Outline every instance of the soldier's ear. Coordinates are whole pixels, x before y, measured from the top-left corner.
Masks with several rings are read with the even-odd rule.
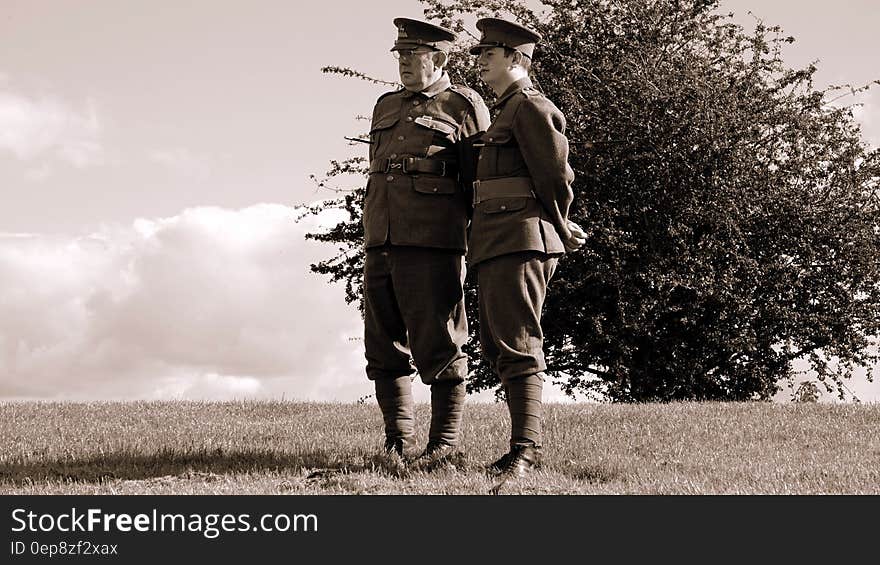
[[[448,54],[443,51],[437,51],[433,53],[433,60],[436,68],[445,68],[448,61]]]
[[[512,54],[511,62],[515,65],[524,66],[524,61],[525,55],[518,50],[514,50]]]

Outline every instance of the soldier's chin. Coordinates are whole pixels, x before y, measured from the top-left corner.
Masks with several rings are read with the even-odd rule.
[[[426,86],[416,75],[409,73],[401,73],[401,82],[407,90],[418,91],[422,90]]]

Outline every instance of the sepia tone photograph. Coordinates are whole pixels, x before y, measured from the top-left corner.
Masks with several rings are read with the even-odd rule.
[[[0,494],[9,495],[880,495],[880,74],[876,37],[880,16],[877,0],[535,0],[223,1],[0,0]]]

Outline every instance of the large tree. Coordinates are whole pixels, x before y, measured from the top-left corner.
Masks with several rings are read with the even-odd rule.
[[[845,95],[859,89],[813,86],[814,66],[791,70],[782,59],[782,46],[795,40],[758,21],[753,31],[740,27],[711,0],[545,0],[538,12],[519,2],[474,0],[426,0],[425,17],[467,35],[475,17],[495,15],[516,19],[543,34],[532,70],[541,89],[567,115],[576,200],[571,215],[590,234],[584,249],[561,260],[543,312],[549,375],[567,392],[584,391],[615,401],[769,399],[803,367],[813,370],[826,389],[843,395],[846,380],[859,368],[872,368],[878,361],[875,336],[880,335],[880,228],[879,224],[880,150],[865,145]],[[360,302],[362,257],[361,188],[310,209],[337,207],[348,212],[349,220],[311,238],[337,245],[338,254],[311,267],[346,285],[348,301]],[[466,40],[451,58],[451,77],[491,96],[478,80]],[[475,363],[468,386],[471,391],[498,385],[486,363]],[[467,288],[474,359],[479,359],[474,281],[470,277]],[[342,173],[365,174],[363,158],[333,163],[327,182]],[[355,74],[348,69],[328,68],[328,73]]]

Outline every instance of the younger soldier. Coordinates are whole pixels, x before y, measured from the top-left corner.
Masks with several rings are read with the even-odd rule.
[[[529,76],[532,54],[541,35],[520,25],[496,18],[483,18],[476,23],[483,36],[470,52],[477,56],[482,80],[499,96],[492,108],[497,114],[488,130],[481,136],[474,194],[474,210],[469,242],[468,261],[477,271],[479,290],[480,337],[483,354],[498,374],[506,393],[511,421],[510,451],[492,466],[501,476],[496,489],[510,477],[524,474],[539,463],[542,443],[542,423],[541,402],[545,365],[541,313],[548,285],[561,254],[578,248],[584,241],[582,231],[567,219],[573,196],[570,186],[574,176],[567,162],[569,145],[565,136],[565,119],[557,107],[532,85]]]
[[[374,107],[370,136],[370,172],[363,214],[366,253],[364,272],[365,342],[368,378],[372,380],[385,425],[385,450],[402,456],[414,437],[410,355],[423,382],[431,386],[432,412],[428,444],[421,459],[430,463],[449,456],[458,442],[465,394],[464,380],[468,373],[467,356],[461,349],[468,336],[462,285],[465,276],[464,259],[472,180],[472,152],[464,149],[468,138],[488,128],[489,113],[482,99],[472,89],[452,84],[444,69],[455,34],[441,27],[414,19],[394,19],[398,34],[392,50],[396,54],[402,89],[381,96]]]

